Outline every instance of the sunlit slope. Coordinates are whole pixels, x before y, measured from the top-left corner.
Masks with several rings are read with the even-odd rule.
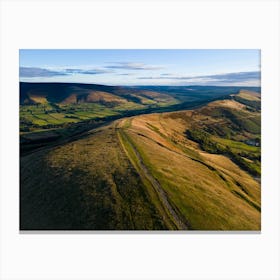
[[[196,149],[187,148],[190,145],[177,144],[173,143],[167,135],[162,125],[166,124],[164,121],[154,120],[150,117],[137,118],[133,119],[131,128],[126,130],[127,133],[137,149],[148,168],[167,194],[170,201],[188,221],[192,229],[211,230],[241,230],[260,229],[260,186],[250,175],[243,171],[235,164],[224,156],[209,154]],[[153,118],[161,118],[158,115]],[[155,128],[150,128],[152,124]]]
[[[198,143],[187,138],[186,131],[197,123],[201,126],[206,115],[202,113],[206,110],[228,108],[246,113],[242,105],[233,100],[214,102],[201,109],[190,111],[139,116],[129,120],[130,126],[124,130],[135,147],[144,163],[164,190],[170,202],[177,209],[178,213],[188,221],[189,228],[205,230],[260,230],[260,185],[255,178],[233,161],[228,154],[210,153],[203,150]],[[250,135],[248,131],[240,129],[240,133],[234,133],[235,137],[244,137]],[[208,124],[218,120],[208,115]],[[243,143],[246,149],[255,148]],[[225,139],[215,135],[216,139]],[[223,122],[229,124],[225,117]],[[231,145],[233,140],[227,139]]]

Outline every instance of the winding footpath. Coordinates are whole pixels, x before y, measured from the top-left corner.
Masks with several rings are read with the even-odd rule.
[[[144,163],[142,158],[135,146],[129,138],[125,135],[126,140],[130,145],[138,161],[138,166],[141,170],[146,178],[151,184],[158,195],[160,200],[169,213],[172,217],[174,222],[179,230],[186,230],[190,229],[190,226],[188,222],[184,219],[178,215],[178,214],[170,203],[167,196],[166,192],[163,189],[159,182],[151,173]],[[129,152],[127,151],[120,135],[118,131],[116,131],[119,135],[119,139],[121,143],[121,145],[125,151],[128,156]],[[118,129],[122,129],[122,133],[125,134],[125,133],[122,128]],[[137,163],[133,162],[131,163],[134,165]],[[130,157],[129,158],[130,161],[133,161]]]

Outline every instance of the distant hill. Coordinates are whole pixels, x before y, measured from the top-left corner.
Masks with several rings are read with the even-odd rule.
[[[59,104],[62,103],[66,104],[70,103],[97,102],[102,98],[94,98],[100,92],[106,95],[109,93],[125,100],[134,102],[144,104],[149,100],[167,102],[174,101],[174,98],[183,101],[189,100],[190,97],[202,99],[200,98],[223,96],[238,92],[245,87],[229,87],[201,86],[140,86],[136,87],[120,86],[111,86],[92,84],[64,83],[30,83],[20,82],[20,105],[40,103],[46,101]],[[260,91],[260,88],[250,87],[247,89],[256,92]]]
[[[93,103],[102,101],[105,103],[109,103],[113,102],[120,103],[129,102],[129,101],[141,104],[144,104],[148,101],[170,102],[174,99],[166,94],[146,90],[142,90],[128,87],[110,86],[90,84],[66,83],[26,83],[20,82],[20,104],[24,105],[49,102],[59,104]]]
[[[260,185],[261,139],[261,97],[259,93],[243,90],[237,94],[233,94],[226,99],[217,100],[199,108],[174,112],[149,114],[123,118],[91,130],[69,141],[35,151],[21,156],[21,201],[20,205],[21,229],[29,229],[146,230],[182,229],[187,230],[261,230],[261,189]],[[97,92],[105,92],[104,89],[96,88]]]

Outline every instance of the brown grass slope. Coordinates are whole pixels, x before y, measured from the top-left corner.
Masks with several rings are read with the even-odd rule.
[[[255,179],[224,155],[211,154],[201,150],[198,144],[188,139],[185,134],[186,129],[196,122],[202,122],[206,115],[200,113],[217,107],[222,108],[227,107],[242,110],[243,105],[232,100],[214,102],[205,107],[198,110],[140,116],[131,119],[131,126],[125,130],[143,158],[144,162],[166,193],[171,204],[175,206],[181,216],[185,217],[192,229],[209,230],[260,230],[261,215],[260,210],[260,185]],[[207,121],[213,121],[210,117]]]
[[[253,91],[243,90],[241,90],[238,95],[240,97],[248,100],[259,101],[260,101],[261,97],[261,94]]]

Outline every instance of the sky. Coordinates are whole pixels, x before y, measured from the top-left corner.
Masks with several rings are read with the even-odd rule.
[[[194,50],[188,49],[117,49],[90,50],[84,49],[74,50],[68,49],[50,50],[22,49],[19,52],[19,58],[20,64],[19,73],[20,81],[27,82],[70,82],[111,85],[177,85],[193,85],[238,86],[260,86],[260,50],[252,49],[198,49]]]

